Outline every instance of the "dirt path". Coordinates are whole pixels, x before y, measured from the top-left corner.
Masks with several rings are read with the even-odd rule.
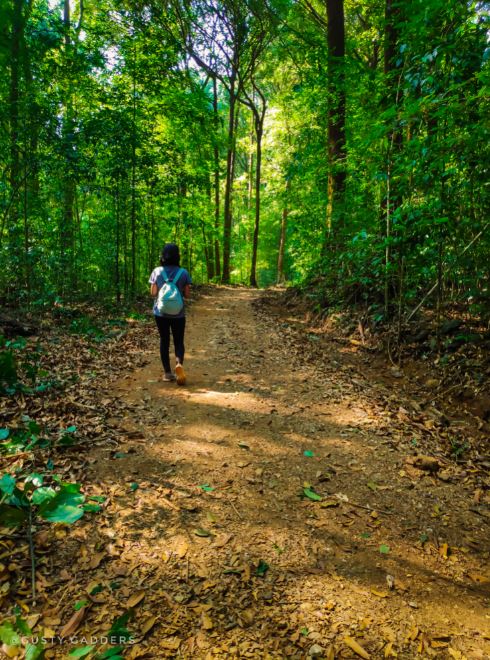
[[[305,352],[294,337],[285,338],[282,326],[253,308],[259,293],[244,289],[221,288],[203,295],[191,310],[188,321],[186,366],[190,383],[184,389],[161,381],[156,336],[148,336],[148,365],[120,383],[116,393],[126,413],[116,413],[109,423],[126,438],[116,454],[101,446],[92,457],[87,479],[113,496],[98,531],[104,580],[120,582],[110,598],[121,608],[138,600],[134,625],[142,641],[131,652],[129,657],[236,658],[340,658],[369,657],[490,658],[490,603],[488,563],[488,517],[475,509],[471,474],[445,482],[405,464],[411,440],[389,430],[365,380],[342,367],[340,354],[313,364],[314,345]],[[88,627],[93,631],[107,619],[103,607]],[[322,497],[318,502],[303,496],[308,487]]]

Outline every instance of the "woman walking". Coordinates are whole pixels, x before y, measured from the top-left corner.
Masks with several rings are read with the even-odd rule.
[[[180,386],[185,384],[186,378],[183,366],[185,349],[184,344],[185,325],[186,323],[184,299],[189,298],[190,292],[191,277],[186,269],[180,267],[180,255],[178,246],[172,243],[166,243],[163,248],[160,261],[161,266],[154,269],[149,279],[151,294],[155,299],[153,309],[156,323],[160,336],[160,352],[164,373],[163,381],[176,381]],[[169,358],[170,332],[172,332],[176,360],[175,375],[172,371]]]

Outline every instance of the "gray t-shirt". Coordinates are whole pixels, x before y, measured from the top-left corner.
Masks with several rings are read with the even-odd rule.
[[[157,284],[158,292],[164,283],[163,271],[164,269],[162,266],[155,268],[151,274],[149,281],[150,284]],[[182,273],[176,283],[177,287],[182,295],[186,286],[192,283],[190,275],[186,269],[182,269]],[[185,305],[179,314],[175,315],[161,314],[158,310],[156,304],[156,298],[155,300],[153,310],[154,315],[166,318],[181,318],[185,316]],[[180,267],[171,265],[173,266],[165,266],[165,273],[170,281],[172,282]]]

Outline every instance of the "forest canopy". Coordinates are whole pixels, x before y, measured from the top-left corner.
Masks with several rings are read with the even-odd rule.
[[[410,311],[428,292],[427,304],[449,299],[467,305],[473,314],[490,317],[489,136],[489,3],[454,0],[178,0],[133,2],[122,0],[0,0],[0,96],[2,109],[0,139],[0,294],[3,304],[41,305],[60,299],[97,296],[122,301],[144,290],[164,241],[177,241],[195,281],[260,285],[309,282],[322,292],[324,303],[365,302],[385,317],[400,309]]]

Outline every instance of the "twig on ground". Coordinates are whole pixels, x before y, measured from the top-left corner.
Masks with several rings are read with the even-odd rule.
[[[382,514],[389,515],[395,515],[395,513],[390,511],[385,510],[376,508],[371,508],[371,507],[352,502],[353,501],[349,501],[344,503],[359,508],[372,512],[375,511]]]
[[[29,507],[28,535],[29,542],[29,546],[31,562],[31,577],[32,599],[32,605],[35,606],[36,604],[36,574],[35,551],[33,538],[32,531],[32,508]]]
[[[229,502],[232,507],[240,520],[243,520],[243,517],[238,510],[234,504],[230,499]]]

